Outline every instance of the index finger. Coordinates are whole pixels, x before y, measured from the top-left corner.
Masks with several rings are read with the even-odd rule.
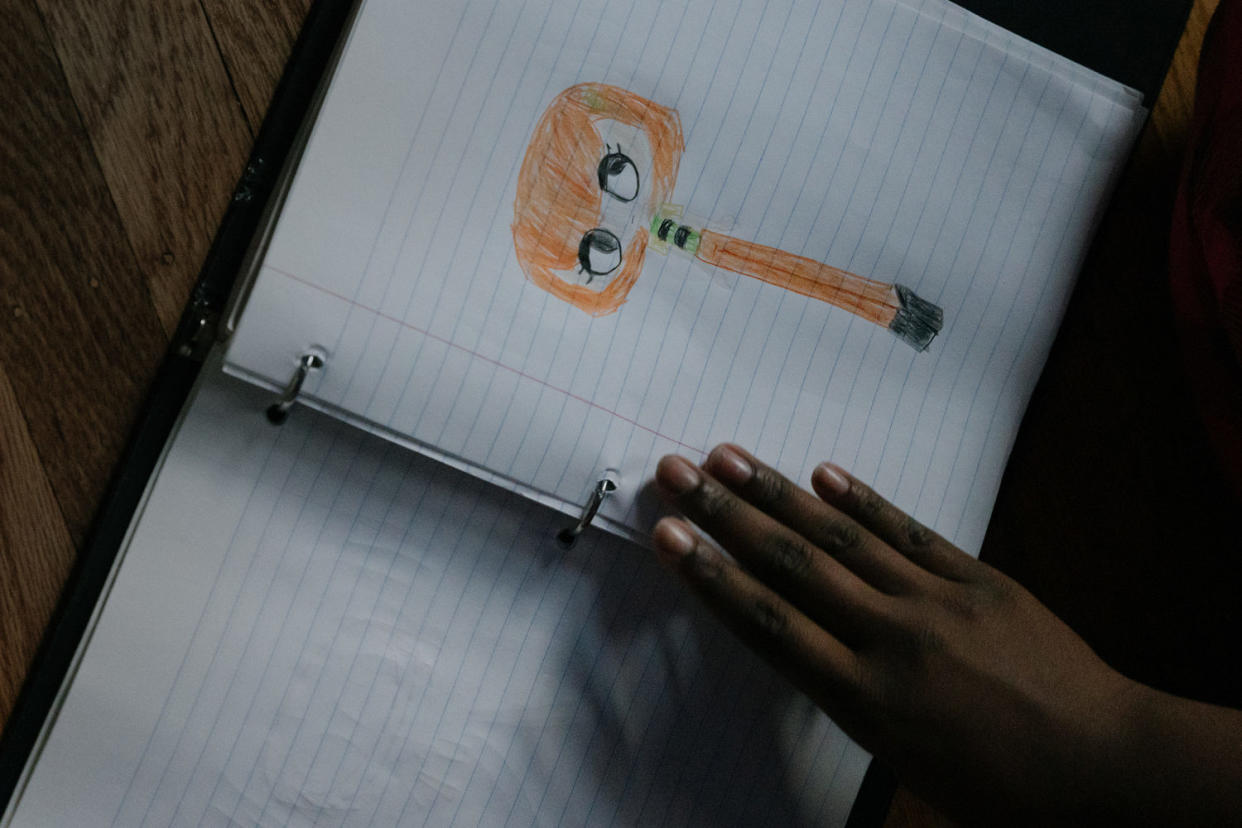
[[[713,537],[758,579],[847,643],[860,646],[885,613],[882,593],[793,530],[753,507],[703,470],[683,458],[673,455],[663,458],[657,466],[656,479],[664,494],[692,521]]]
[[[682,577],[711,610],[746,644],[775,666],[823,707],[844,697],[849,690],[856,687],[859,668],[856,654],[846,645],[776,593],[715,550],[679,518],[664,518],[654,527],[653,540],[662,563]]]

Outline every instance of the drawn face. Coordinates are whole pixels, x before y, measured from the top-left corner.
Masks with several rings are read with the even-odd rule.
[[[616,275],[621,272],[625,253],[623,239],[629,239],[649,224],[649,206],[647,198],[653,166],[650,145],[645,132],[635,127],[610,119],[604,119],[593,124],[600,136],[601,158],[595,172],[600,192],[600,216],[598,225],[584,233],[579,245],[577,267],[566,270],[552,270],[556,276],[567,283],[580,285],[598,293],[604,291]]]
[[[519,174],[513,231],[518,260],[527,276],[542,288],[595,316],[610,313],[619,307],[641,271],[651,217],[670,196],[683,143],[676,113],[618,88],[595,84],[582,84],[566,90],[554,100],[537,125]]]

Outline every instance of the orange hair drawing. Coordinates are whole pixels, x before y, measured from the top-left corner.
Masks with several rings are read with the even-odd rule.
[[[617,87],[594,83],[582,83],[565,90],[552,101],[536,126],[519,173],[512,228],[517,259],[529,279],[543,289],[596,317],[617,311],[641,272],[647,240],[646,230],[625,241],[621,269],[602,292],[563,280],[556,271],[568,271],[579,265],[579,245],[585,234],[601,224],[601,190],[595,172],[605,152],[605,143],[594,124],[607,118],[645,131],[654,157],[647,200],[648,214],[654,213],[672,194],[684,141],[677,112]]]

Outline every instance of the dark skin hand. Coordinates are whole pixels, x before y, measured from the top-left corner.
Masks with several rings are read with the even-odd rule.
[[[664,517],[653,531],[657,554],[735,633],[805,692],[853,738],[895,770],[907,784],[958,819],[985,824],[1229,824],[1242,818],[1242,713],[1176,698],[1130,681],[1103,663],[1081,639],[1017,583],[923,527],[836,466],[821,464],[812,475],[814,494],[798,487],[735,445],[716,448],[701,468],[676,455],[662,458],[655,477],[662,493],[687,519]],[[695,525],[714,538],[732,560],[700,537]]]

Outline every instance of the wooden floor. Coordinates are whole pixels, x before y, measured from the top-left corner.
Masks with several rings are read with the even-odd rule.
[[[4,185],[0,209],[0,724],[7,718],[75,558],[242,169],[274,85],[311,0],[240,3],[223,0],[11,0],[5,4],[0,167]],[[1119,502],[1141,511],[1163,501],[1160,471],[1129,456],[1149,450],[1167,460],[1166,436],[1159,425],[1125,428],[1102,443],[1096,438],[1118,384],[1125,399],[1144,401],[1144,370],[1077,367],[1127,353],[1106,344],[1126,332],[1089,318],[1110,292],[1132,275],[1126,262],[1097,251],[1142,233],[1160,235],[1160,209],[1135,217],[1134,204],[1159,204],[1170,192],[1190,108],[1198,43],[1216,0],[1198,0],[1172,72],[1120,192],[1129,202],[1109,215],[1015,452],[985,554],[1028,580],[1076,626],[1107,641],[1107,618],[1078,604],[1036,552],[1039,543],[1057,543],[1057,535],[1030,529],[1043,515],[1073,513],[1062,533],[1090,523],[1093,512],[1082,507],[1077,462],[1099,466],[1087,483],[1106,486],[1123,469],[1128,476]],[[1162,259],[1140,244],[1148,272],[1142,277],[1143,313],[1161,314]],[[1167,336],[1154,342],[1164,398],[1179,386],[1172,341]],[[938,818],[905,793],[894,806],[889,825],[930,824]],[[1195,430],[1188,404],[1175,398],[1169,428]],[[1103,378],[1106,386],[1083,397],[1080,388]],[[1213,531],[1215,516],[1200,522]],[[1067,581],[1083,575],[1071,568]]]

